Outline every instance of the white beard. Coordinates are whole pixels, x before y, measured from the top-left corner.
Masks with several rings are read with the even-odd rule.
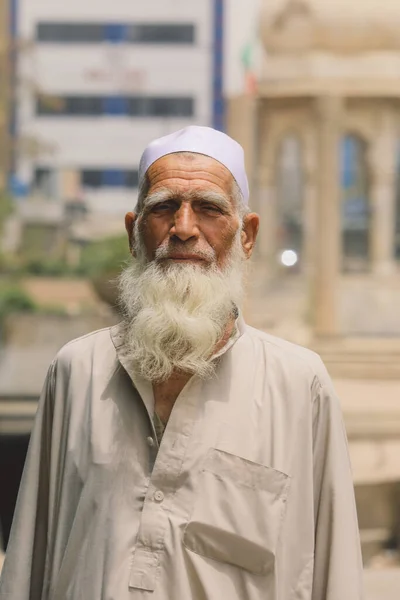
[[[182,264],[170,261],[162,266],[156,258],[164,256],[165,248],[156,253],[155,261],[147,262],[142,242],[136,238],[135,246],[137,257],[132,265],[125,269],[119,278],[120,302],[124,316],[124,350],[135,371],[151,382],[165,381],[175,372],[195,374],[204,379],[211,378],[215,371],[215,363],[211,360],[214,349],[223,336],[236,307],[241,307],[244,290],[245,257],[242,247],[239,227],[225,266],[222,270],[214,262],[206,267],[201,263]]]

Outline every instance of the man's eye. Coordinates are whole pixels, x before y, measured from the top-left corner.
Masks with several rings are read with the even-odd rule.
[[[171,209],[172,205],[173,204],[169,203],[165,202],[166,203],[161,203],[154,206],[153,209],[154,210],[164,211],[167,210]]]
[[[213,212],[220,213],[221,211],[222,210],[218,207],[214,205],[208,204],[203,204],[202,207],[204,209]]]

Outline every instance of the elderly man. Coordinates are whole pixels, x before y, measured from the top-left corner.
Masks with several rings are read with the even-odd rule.
[[[241,315],[244,267],[253,250],[260,218],[248,210],[248,189],[241,146],[224,134],[204,127],[189,127],[151,143],[141,157],[139,197],[135,213],[127,213],[126,222],[133,262],[120,278],[121,304],[125,313],[122,324],[73,340],[62,349],[50,367],[37,414],[22,482],[2,582],[0,600],[268,600],[359,600],[361,596],[361,563],[357,522],[347,444],[338,401],[322,361],[314,353],[246,326]]]

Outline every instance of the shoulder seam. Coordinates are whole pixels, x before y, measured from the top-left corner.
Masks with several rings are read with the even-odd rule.
[[[289,346],[285,348],[292,355],[301,360],[305,364],[309,371],[313,376],[312,383],[311,381],[310,389],[313,390],[314,385],[318,384],[318,393],[323,386],[321,382],[317,372],[307,360],[301,354],[296,352],[289,347],[293,343],[286,340],[282,340]],[[251,328],[257,338],[262,342],[277,348],[283,348],[279,344],[269,339],[265,339],[261,334],[264,332],[261,332],[255,328]],[[320,356],[312,350],[307,348],[303,349],[314,355],[317,359],[321,360]],[[318,394],[314,394],[312,400],[314,402]],[[300,346],[297,347],[302,348],[304,347]]]
[[[84,339],[88,338],[104,331],[110,330],[110,326],[109,326],[94,331],[69,341],[60,349],[60,351],[65,348]]]
[[[282,348],[280,345],[273,341],[268,339],[264,339],[261,335],[258,335],[258,329],[251,328],[257,333],[257,338],[261,341],[277,348]],[[304,357],[297,353],[288,346],[287,350],[293,355],[300,359],[309,367],[312,372],[314,372],[312,368],[308,362]],[[314,355],[314,356],[319,357],[317,353],[310,349],[298,345],[297,347],[301,348],[307,352]],[[282,340],[289,346],[292,345],[296,346],[297,345],[286,340]],[[318,376],[314,373],[316,377]]]

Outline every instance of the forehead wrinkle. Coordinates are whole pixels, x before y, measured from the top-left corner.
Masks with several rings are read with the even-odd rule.
[[[177,153],[173,153],[162,157],[153,163],[148,170],[148,174],[150,181],[150,186],[157,185],[163,178],[182,180],[186,183],[193,180],[206,181],[219,186],[223,189],[227,183],[232,183],[233,175],[225,165],[218,161],[206,155],[194,153],[190,155],[190,161],[188,156]]]
[[[198,166],[193,166],[188,169],[184,167],[175,166],[168,169],[168,179],[178,179],[186,182],[190,181],[191,182],[198,180],[204,182],[206,181],[221,186],[233,178],[232,174],[222,165],[219,165],[223,168],[212,172]]]

